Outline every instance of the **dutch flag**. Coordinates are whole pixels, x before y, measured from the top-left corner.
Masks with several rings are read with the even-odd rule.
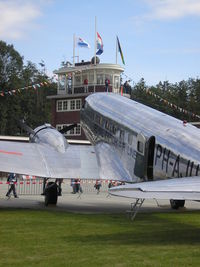
[[[96,55],[101,55],[103,52],[103,42],[101,37],[99,33],[97,31],[97,46],[98,52],[97,50]]]

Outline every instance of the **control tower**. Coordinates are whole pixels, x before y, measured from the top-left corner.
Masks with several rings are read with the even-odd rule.
[[[52,103],[52,120],[51,122],[54,127],[60,130],[65,126],[75,123],[77,123],[77,127],[73,128],[65,134],[68,139],[85,140],[86,138],[83,131],[80,126],[80,109],[84,103],[85,99],[89,94],[97,92],[106,92],[121,93],[120,84],[120,77],[124,69],[124,68],[117,64],[101,63],[97,56],[95,61],[93,56],[92,61],[82,61],[79,63],[76,62],[74,66],[69,63],[59,69],[53,72],[58,75],[58,80],[57,95],[49,96],[46,98],[51,99]]]

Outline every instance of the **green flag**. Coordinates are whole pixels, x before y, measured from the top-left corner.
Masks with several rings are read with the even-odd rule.
[[[123,54],[120,43],[118,37],[117,35],[117,37],[118,51],[120,52],[121,58],[122,61],[125,66],[125,64],[124,58]]]

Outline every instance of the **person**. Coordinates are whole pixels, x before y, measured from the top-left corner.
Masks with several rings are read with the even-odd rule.
[[[102,180],[97,179],[95,185],[94,186],[97,191],[97,194],[99,194],[101,186],[102,186],[101,181]]]
[[[88,91],[88,81],[87,77],[84,81],[84,92],[87,93]]]
[[[44,178],[43,181],[43,193],[42,191],[41,195],[45,195],[45,189],[49,178]]]
[[[75,179],[71,179],[71,182],[72,192],[70,193],[75,194],[76,192],[76,190]]]
[[[9,183],[10,187],[6,195],[8,197],[10,197],[11,192],[13,191],[14,197],[17,198],[18,198],[15,187],[15,185],[17,182],[17,177],[15,173],[10,173],[8,176],[7,182]]]
[[[83,191],[80,183],[80,179],[75,179],[75,193],[82,193]]]
[[[109,88],[110,80],[106,78],[105,81],[105,91],[108,92],[109,92]]]
[[[112,180],[110,180],[108,186],[109,189],[114,186]]]
[[[55,181],[58,186],[58,196],[62,196],[62,188],[61,184],[63,183],[63,179],[57,178],[56,181]]]
[[[124,85],[123,86],[123,92],[126,94],[131,94],[131,87],[128,82],[130,81],[125,81]]]

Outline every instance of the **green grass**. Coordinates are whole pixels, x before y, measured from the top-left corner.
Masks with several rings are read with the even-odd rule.
[[[138,214],[134,223],[122,215],[88,215],[46,211],[14,210],[0,210],[0,266],[18,266],[22,267],[37,266],[80,266],[115,266],[119,267],[124,266],[200,266],[200,213],[196,212],[186,213],[170,213]]]

